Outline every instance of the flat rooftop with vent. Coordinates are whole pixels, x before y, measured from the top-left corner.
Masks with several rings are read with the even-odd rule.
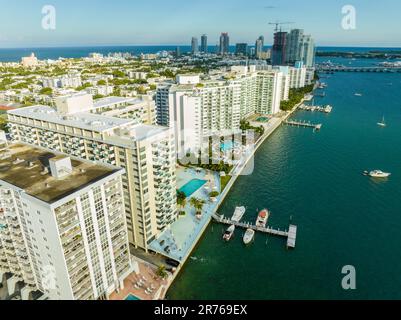
[[[48,203],[53,203],[83,188],[112,174],[121,170],[110,166],[96,164],[91,162],[72,159],[65,155],[51,152],[23,144],[12,144],[5,148],[0,149],[0,180],[24,190],[28,194],[38,199]]]

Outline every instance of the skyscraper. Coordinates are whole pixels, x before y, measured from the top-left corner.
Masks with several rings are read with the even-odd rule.
[[[197,54],[199,52],[198,39],[199,38],[193,37],[192,36],[191,44],[192,50],[192,54]]]
[[[265,37],[261,36],[256,40],[255,47],[255,54],[256,58],[260,58],[263,51],[264,45],[264,38]]]
[[[274,41],[272,53],[272,64],[275,65],[284,65],[286,62],[286,57],[287,37],[288,32],[284,32],[280,31],[281,32],[276,32],[274,35]]]
[[[248,47],[247,43],[237,43],[236,46],[236,55],[241,55],[246,56],[248,53]]]
[[[207,39],[207,35],[205,34],[203,34],[201,38],[201,51],[202,53],[206,53],[208,52]]]
[[[303,29],[294,29],[287,35],[286,58],[286,63],[293,64],[298,61],[302,61],[306,67],[313,67],[314,63],[315,49],[314,41],[310,35],[305,35]]]
[[[224,55],[229,53],[229,37],[228,33],[222,33],[220,37],[220,44],[219,51],[221,55]]]

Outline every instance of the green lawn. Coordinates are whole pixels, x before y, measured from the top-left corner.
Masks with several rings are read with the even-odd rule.
[[[231,176],[227,175],[228,176],[221,177],[221,192],[223,192],[226,186],[229,182],[231,180]]]

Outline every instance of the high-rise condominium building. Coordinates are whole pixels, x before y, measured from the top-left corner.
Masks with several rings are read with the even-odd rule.
[[[237,43],[236,46],[236,55],[245,56],[247,56],[248,52],[248,44],[246,43]]]
[[[228,33],[222,33],[220,37],[220,43],[219,52],[221,55],[225,55],[229,53],[229,37]]]
[[[193,37],[191,41],[191,50],[192,54],[197,54],[199,51],[198,38],[194,37]]]
[[[26,299],[30,299],[30,292],[39,290],[50,300],[84,300],[107,299],[112,292],[123,287],[123,282],[132,270],[130,259],[124,204],[124,197],[121,177],[124,170],[108,165],[102,165],[71,158],[61,154],[19,143],[8,146],[2,141],[0,159],[0,236],[0,275],[11,272],[12,276],[8,279],[9,289],[19,282],[23,282],[22,296]]]
[[[203,53],[207,53],[208,51],[208,41],[207,34],[206,36],[205,34],[201,36],[201,52]]]
[[[287,32],[285,32],[279,31],[281,32],[276,32],[274,35],[274,42],[272,50],[272,65],[284,65],[286,62],[286,56],[287,36]]]
[[[313,67],[315,59],[315,46],[313,38],[309,35],[304,35],[304,30],[300,29],[293,29],[288,34],[287,38],[286,55],[286,62],[289,64],[293,64],[298,61],[302,61],[306,67]]]
[[[264,38],[265,37],[261,36],[256,40],[255,47],[255,57],[259,59],[263,56],[262,55],[264,48]]]
[[[111,164],[126,169],[123,178],[123,184],[125,207],[127,218],[129,240],[132,245],[146,249],[151,241],[177,218],[176,197],[175,154],[173,131],[167,127],[139,124],[136,120],[119,118],[96,114],[90,112],[90,107],[84,112],[76,112],[79,108],[85,109],[79,100],[69,104],[70,97],[65,97],[64,104],[57,100],[57,111],[47,106],[35,106],[9,111],[8,116],[12,140],[38,146],[87,160]]]
[[[178,155],[180,158],[189,151],[199,150],[208,141],[208,137],[219,134],[223,131],[234,131],[239,129],[241,120],[255,113],[266,114],[273,114],[279,112],[281,97],[282,74],[278,70],[256,71],[255,67],[238,66],[232,68],[231,72],[218,75],[212,79],[200,81],[199,76],[190,75],[177,77],[177,83],[161,85],[158,89],[157,109],[166,114],[164,125],[174,128]]]

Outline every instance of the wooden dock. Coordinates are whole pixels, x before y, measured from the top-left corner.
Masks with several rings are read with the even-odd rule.
[[[332,106],[328,105],[324,106],[310,106],[302,105],[297,108],[304,111],[320,112],[327,113],[331,113],[332,111]]]
[[[322,128],[322,124],[314,124],[309,122],[303,121],[288,120],[283,123],[290,126],[304,127],[309,128],[315,129],[314,130],[318,131]]]
[[[297,231],[297,226],[293,225],[289,225],[289,231],[276,229],[269,227],[263,228],[265,227],[258,227],[255,225],[247,223],[234,221],[225,217],[214,214],[212,217],[216,222],[228,225],[233,225],[240,228],[247,229],[251,229],[255,231],[276,236],[281,236],[287,238],[287,248],[295,248]]]

